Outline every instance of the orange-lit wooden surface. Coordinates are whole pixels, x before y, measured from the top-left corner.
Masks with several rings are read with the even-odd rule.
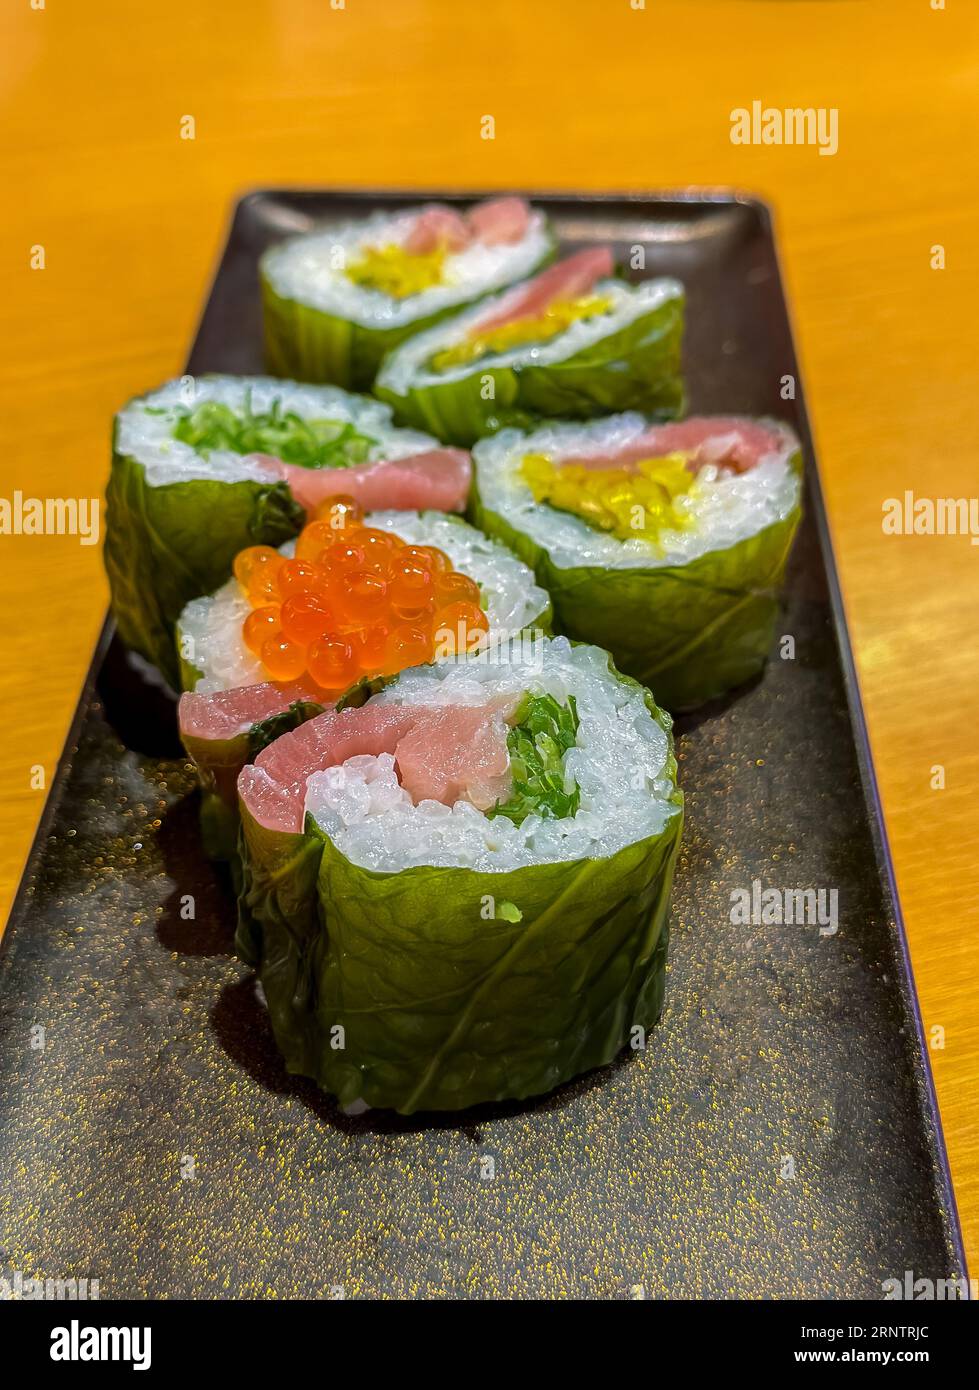
[[[883,537],[881,501],[911,488],[930,495],[976,495],[979,410],[976,361],[979,113],[979,5],[951,0],[803,0],[611,0],[345,0],[215,0],[192,6],[121,0],[5,0],[0,21],[0,271],[2,459],[0,495],[97,495],[105,485],[109,415],[122,400],[178,371],[185,356],[234,196],[249,186],[280,183],[409,187],[539,187],[622,190],[734,185],[765,195],[776,207],[783,260],[926,1026],[945,1029],[945,1048],[931,1054],[971,1262],[979,1267],[979,658],[975,644],[979,551],[962,538]],[[4,920],[44,796],[29,785],[33,764],[53,770],[107,600],[98,550],[68,538],[0,538],[0,920]],[[757,99],[769,106],[839,108],[839,153],[821,158],[813,148],[731,145],[729,111]],[[495,117],[496,140],[479,139],[482,116]],[[932,765],[945,766],[946,789],[930,789]],[[945,246],[946,269],[930,268],[932,245]],[[46,269],[30,269],[30,250],[43,244]],[[180,139],[182,116],[196,121],[196,140]]]

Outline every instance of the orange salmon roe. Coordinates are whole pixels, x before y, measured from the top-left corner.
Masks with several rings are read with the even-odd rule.
[[[243,638],[250,651],[261,659],[269,680],[286,684],[306,677],[330,698],[335,698],[362,677],[388,676],[452,652],[471,651],[488,631],[488,619],[480,604],[480,586],[453,567],[448,555],[432,546],[407,544],[389,532],[365,525],[363,511],[353,498],[335,497],[322,504],[297,539],[294,559],[285,559],[269,546],[253,546],[237,554],[233,572],[253,609],[243,623]]]

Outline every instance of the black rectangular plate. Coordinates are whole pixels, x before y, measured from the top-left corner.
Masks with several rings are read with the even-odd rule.
[[[232,955],[233,905],[225,882],[199,853],[193,779],[178,749],[171,701],[139,680],[106,629],[44,817],[0,956],[0,1274],[99,1278],[102,1297],[880,1297],[885,1279],[955,1277],[965,1267],[903,934],[896,916],[880,816],[803,402],[781,399],[782,378],[798,376],[767,210],[736,197],[549,197],[539,198],[566,246],[609,240],[621,256],[643,244],[647,274],[674,273],[687,284],[690,410],[775,414],[793,423],[807,446],[808,510],[793,554],[780,633],[795,637],[795,659],[773,657],[763,678],[725,702],[677,721],[678,748],[689,813],[676,889],[666,1011],[646,1048],[539,1101],[438,1117],[344,1116],[310,1084],[285,1074],[248,972]],[[262,367],[256,257],[271,240],[323,220],[421,200],[418,196],[263,191],[240,202],[187,371],[252,372]],[[762,885],[839,890],[840,931],[823,937],[816,927],[732,925],[731,889]]]

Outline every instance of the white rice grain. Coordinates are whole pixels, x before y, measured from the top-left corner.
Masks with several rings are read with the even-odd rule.
[[[357,284],[346,275],[346,268],[360,258],[365,247],[404,243],[423,207],[417,207],[397,214],[381,213],[293,238],[270,249],[262,259],[262,272],[277,295],[369,328],[386,328],[410,323],[492,292],[532,274],[551,246],[543,215],[534,211],[524,237],[517,243],[488,246],[478,241],[445,258],[443,283],[401,299]]]
[[[410,669],[373,699],[382,705],[483,705],[501,698],[516,701],[527,692],[553,695],[561,704],[574,695],[580,722],[576,747],[565,754],[565,778],[578,781],[581,796],[577,815],[561,820],[529,816],[520,827],[503,817],[489,817],[464,800],[450,807],[431,801],[415,804],[399,782],[392,755],[362,755],[308,778],[306,808],[348,860],[365,868],[392,873],[415,866],[465,867],[483,872],[504,872],[527,865],[608,857],[630,843],[660,832],[668,817],[674,781],[668,767],[668,736],[650,714],[642,687],[610,675],[607,654],[594,646],[572,646],[564,637],[546,640],[543,667],[514,660],[504,665],[472,659]]]
[[[398,347],[383,363],[377,378],[377,386],[387,388],[397,395],[405,395],[410,388],[422,389],[460,379],[483,367],[544,366],[560,361],[627,327],[638,318],[654,310],[671,299],[682,297],[683,288],[679,281],[669,278],[658,278],[633,286],[616,279],[599,281],[591,293],[608,298],[613,302],[607,312],[578,320],[546,343],[518,345],[502,353],[492,353],[477,362],[464,363],[440,373],[427,365],[434,354],[463,340],[473,325],[505,296],[490,300],[414,336]]]
[[[740,475],[708,464],[699,470],[696,486],[676,500],[676,509],[690,518],[690,529],[663,529],[656,544],[638,536],[624,541],[596,529],[575,515],[537,502],[520,469],[527,454],[543,454],[557,459],[589,453],[615,453],[650,427],[642,415],[631,411],[587,424],[552,423],[528,435],[512,428],[479,442],[472,451],[481,503],[546,551],[557,567],[657,568],[687,563],[705,554],[730,547],[788,516],[800,499],[801,481],[788,460],[798,445],[785,426],[778,425],[785,446]]]

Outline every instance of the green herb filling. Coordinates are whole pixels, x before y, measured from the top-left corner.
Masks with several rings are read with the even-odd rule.
[[[565,819],[575,816],[580,804],[580,788],[576,782],[566,791],[563,765],[564,755],[576,745],[579,723],[574,696],[569,696],[567,705],[560,704],[552,695],[528,695],[518,709],[516,723],[510,728],[507,738],[513,782],[511,795],[505,803],[499,803],[486,814],[490,817],[504,816],[518,826],[532,813],[546,819]]]

